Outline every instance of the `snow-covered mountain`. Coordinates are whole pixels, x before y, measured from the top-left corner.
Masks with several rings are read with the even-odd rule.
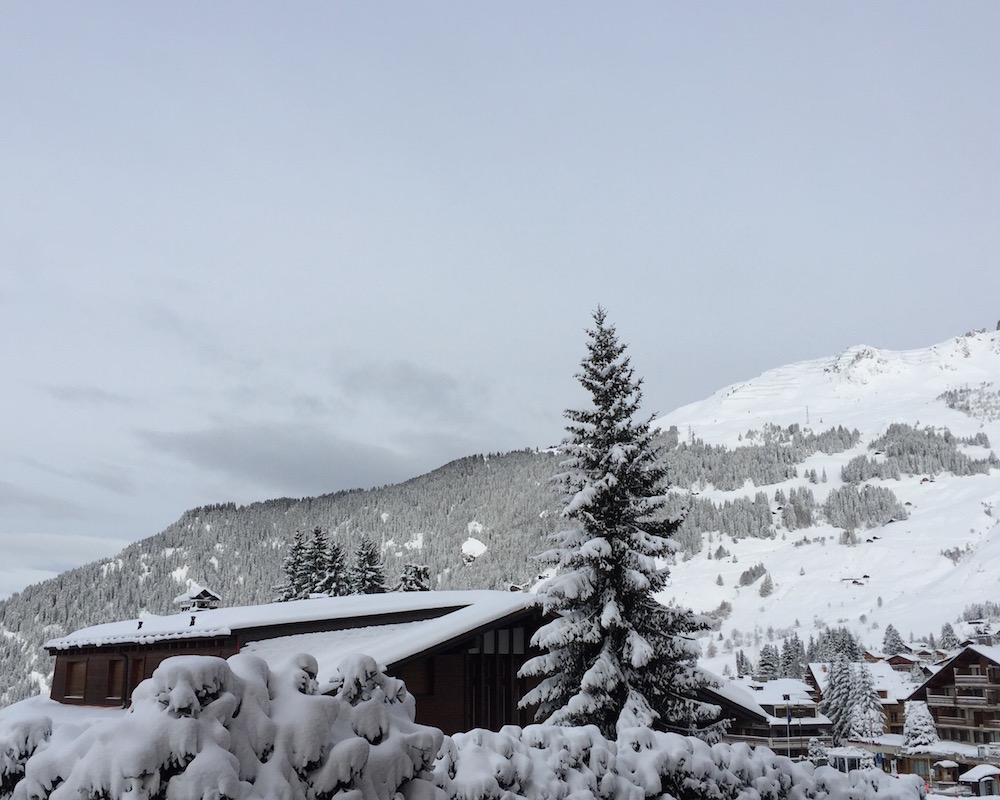
[[[722,625],[714,667],[733,662],[726,648],[746,643],[752,653],[754,634],[795,630],[803,641],[821,625],[847,625],[872,647],[881,646],[885,626],[891,622],[905,637],[938,634],[942,623],[955,621],[969,604],[1000,599],[1000,471],[994,467],[986,474],[956,475],[949,471],[904,471],[898,478],[870,479],[863,483],[890,489],[904,506],[909,516],[878,527],[855,531],[855,544],[840,544],[844,528],[823,522],[806,529],[790,530],[778,523],[773,538],[732,538],[707,534],[714,542],[673,569],[671,590],[664,597],[707,611],[726,601],[734,608]],[[821,431],[835,425],[860,431],[860,441],[848,450],[836,454],[815,453],[798,466],[799,477],[776,484],[725,492],[708,487],[700,495],[717,503],[766,489],[776,520],[781,516],[773,496],[779,488],[786,496],[793,487],[809,488],[820,507],[831,492],[843,487],[842,468],[859,455],[883,462],[889,456],[870,447],[895,422],[921,429],[928,426],[978,444],[958,443],[956,449],[974,459],[988,458],[991,447],[1000,448],[1000,332],[974,332],[925,349],[898,352],[855,346],[835,357],[792,364],[720,390],[706,400],[683,407],[657,421],[662,428],[677,427],[680,437],[697,437],[709,444],[738,449],[756,440],[746,434],[773,425]],[[761,562],[774,583],[768,596],[760,595],[761,578],[748,586],[738,585],[744,569]],[[720,542],[731,554],[719,560],[711,557]],[[807,476],[814,470],[827,478],[813,484]]]
[[[740,648],[755,660],[760,644],[794,632],[804,641],[824,627],[847,626],[876,648],[890,622],[904,635],[925,636],[956,620],[970,604],[1000,599],[1000,465],[992,449],[1000,450],[1000,333],[974,332],[926,349],[895,353],[859,345],[835,357],[784,366],[660,418],[668,471],[677,490],[675,509],[687,508],[669,590],[660,598],[718,615],[721,627],[703,641],[709,667],[721,673]],[[242,507],[229,503],[188,511],[165,531],[128,547],[113,559],[77,568],[0,602],[0,699],[8,703],[45,688],[51,665],[40,643],[79,627],[144,613],[168,613],[171,600],[193,580],[220,593],[228,604],[269,602],[281,575],[281,561],[295,531],[322,527],[349,552],[362,533],[382,545],[391,580],[406,562],[427,564],[437,588],[496,588],[533,581],[537,568],[529,555],[539,552],[558,521],[558,501],[545,482],[558,468],[558,457],[548,452],[522,451],[503,455],[467,457],[399,485],[312,498],[271,500]]]

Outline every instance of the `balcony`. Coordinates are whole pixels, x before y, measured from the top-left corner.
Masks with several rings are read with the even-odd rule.
[[[988,705],[987,698],[973,695],[958,695],[954,700],[956,705],[960,707],[984,707]]]
[[[956,698],[946,695],[933,694],[929,693],[927,695],[927,703],[929,707],[954,706]]]
[[[964,674],[955,672],[954,679],[956,687],[975,687],[986,686],[990,684],[989,676],[972,674]]]
[[[969,725],[968,720],[964,717],[939,715],[936,719],[936,725],[939,727],[968,727]]]

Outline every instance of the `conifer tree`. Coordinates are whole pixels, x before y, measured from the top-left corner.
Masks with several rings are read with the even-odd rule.
[[[430,591],[430,575],[428,566],[409,563],[403,566],[398,587],[398,591]]]
[[[922,701],[906,701],[904,708],[903,752],[913,752],[936,744],[939,740],[934,721],[926,703]]]
[[[823,698],[819,706],[819,711],[831,720],[831,735],[834,746],[839,746],[847,741],[850,736],[853,713],[852,687],[853,677],[849,662],[841,655],[830,666],[829,676],[823,689]]]
[[[312,538],[308,544],[306,552],[306,570],[308,577],[306,581],[307,586],[305,596],[315,593],[324,593],[323,585],[329,569],[328,560],[328,549],[327,540],[321,528],[317,526],[313,529]]]
[[[386,592],[384,568],[378,547],[370,537],[364,535],[359,541],[351,571],[351,586],[354,594],[374,594]]]
[[[852,713],[850,739],[870,739],[880,736],[884,731],[886,719],[870,670],[864,663],[858,663],[852,671],[853,675],[851,698]]]
[[[776,645],[766,644],[761,647],[757,669],[754,676],[756,680],[765,681],[772,680],[780,676],[780,656]]]
[[[293,542],[283,562],[284,581],[275,588],[278,593],[276,601],[280,602],[298,599],[307,595],[306,583],[308,573],[306,568],[308,544],[305,533],[300,530],[296,530]]]
[[[352,593],[346,560],[343,550],[339,544],[331,539],[327,544],[325,558],[325,571],[317,585],[316,591],[329,596],[343,596]]]
[[[526,663],[519,674],[543,678],[521,701],[522,707],[537,705],[536,718],[552,724],[571,725],[594,724],[610,739],[623,727],[656,725],[693,733],[716,709],[700,702],[695,695],[706,679],[694,668],[698,646],[690,637],[708,626],[688,609],[661,606],[652,595],[664,587],[667,575],[655,562],[673,550],[670,538],[680,523],[664,520],[665,474],[658,462],[649,421],[637,421],[642,381],[636,377],[623,345],[601,307],[597,308],[578,379],[591,398],[591,408],[566,411],[568,438],[563,442],[564,471],[553,479],[566,498],[562,516],[568,527],[553,535],[554,547],[539,558],[556,572],[538,591],[545,612],[557,616],[534,635],[532,643],[546,652]]]
[[[945,650],[953,650],[959,648],[961,644],[955,632],[951,623],[947,622],[942,625],[939,642],[939,646]]]
[[[896,628],[891,623],[886,626],[884,635],[883,650],[886,655],[894,655],[905,652],[906,646]]]

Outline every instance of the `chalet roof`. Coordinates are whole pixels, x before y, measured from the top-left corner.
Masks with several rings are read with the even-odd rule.
[[[972,768],[958,777],[958,782],[970,782],[974,783],[990,777],[1000,775],[1000,768],[989,764],[981,764]]]
[[[221,596],[211,590],[196,583],[192,583],[187,591],[180,594],[173,600],[174,604],[180,604],[196,600],[210,600],[221,601]]]
[[[756,702],[765,707],[786,704],[784,696],[788,695],[790,704],[815,706],[816,704],[810,692],[810,687],[804,681],[791,678],[778,678],[766,681],[737,680],[736,684],[750,693]]]
[[[141,618],[92,626],[50,641],[44,646],[52,652],[82,647],[134,644],[151,644],[162,641],[209,638],[239,634],[244,641],[253,641],[253,630],[303,623],[330,621],[332,628],[338,628],[337,620],[357,626],[358,620],[371,621],[371,626],[378,626],[381,618],[388,623],[394,615],[426,612],[427,617],[438,617],[442,625],[434,628],[434,636],[456,636],[527,609],[536,604],[536,596],[528,593],[479,590],[475,591],[393,592],[375,595],[355,595],[344,597],[326,597],[261,605],[208,609],[194,614],[148,615]],[[400,633],[399,641],[410,641]],[[378,653],[370,653],[379,660]]]
[[[872,676],[874,686],[877,691],[885,693],[885,697],[881,697],[882,705],[900,703],[909,698],[919,685],[910,679],[908,673],[903,673],[893,669],[891,665],[884,661],[875,662],[864,662],[864,666],[868,668]],[[810,663],[808,667],[821,693],[825,692],[826,685],[830,674],[830,663]]]
[[[497,592],[498,598],[491,597],[453,610],[442,616],[428,619],[319,632],[303,633],[254,641],[251,633],[240,651],[262,657],[271,668],[279,671],[292,662],[298,653],[308,653],[316,658],[321,692],[333,680],[336,669],[348,655],[360,653],[371,656],[383,670],[390,670],[417,655],[446,648],[532,605],[528,603],[492,602],[508,598],[509,593]],[[514,597],[532,599],[532,595],[517,593]]]
[[[962,663],[968,659],[970,655],[979,655],[996,665],[1000,666],[1000,646],[974,645],[966,645],[948,659],[933,667],[932,672],[914,691],[913,695],[924,691],[930,686],[941,686],[949,680],[949,674],[946,669],[957,663]]]

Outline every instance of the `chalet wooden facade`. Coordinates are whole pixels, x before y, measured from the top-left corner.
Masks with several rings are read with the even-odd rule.
[[[320,662],[321,691],[342,657],[353,651],[371,654],[391,675],[403,679],[416,701],[417,721],[452,733],[477,727],[497,730],[505,724],[529,724],[531,713],[517,709],[517,702],[530,686],[516,675],[522,664],[534,653],[528,643],[543,620],[531,594],[481,592],[421,592],[314,599],[254,607],[224,608],[114,623],[86,629],[46,644],[56,661],[50,697],[62,703],[101,706],[126,706],[132,690],[165,659],[177,655],[208,655],[226,658],[242,651],[258,654],[274,669],[299,652],[310,652]]]
[[[1000,744],[1000,646],[971,645],[966,647],[947,662],[912,694],[912,699],[926,701],[934,720],[940,738],[955,742],[983,745]]]

